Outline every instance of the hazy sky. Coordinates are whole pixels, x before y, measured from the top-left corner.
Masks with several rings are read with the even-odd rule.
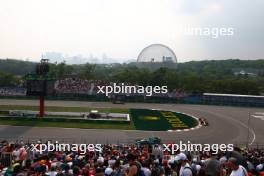
[[[84,56],[88,56],[92,53],[94,56],[101,57],[105,52],[108,57],[131,59],[136,58],[141,50],[148,45],[155,43],[161,43],[169,46],[174,50],[180,62],[191,60],[212,59],[227,59],[231,58],[250,59],[259,59],[264,58],[264,0],[207,0],[0,0],[0,58],[16,58],[36,60],[40,58],[42,53],[53,51],[63,53],[70,56],[80,54]],[[209,36],[188,36],[178,32],[179,28],[188,26],[199,28],[234,28],[234,36],[221,36],[216,39]]]

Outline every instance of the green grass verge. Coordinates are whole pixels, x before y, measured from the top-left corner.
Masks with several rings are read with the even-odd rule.
[[[131,109],[130,112],[133,121],[135,125],[135,128],[139,130],[154,131],[159,131],[176,130],[189,129],[196,126],[198,124],[197,120],[190,116],[180,113],[173,112],[169,111],[156,110],[142,109]]]
[[[95,129],[114,129],[127,130],[131,130],[135,129],[133,123],[129,124],[109,124],[91,123],[87,123],[69,122],[71,123],[63,122],[52,122],[34,121],[26,120],[28,121],[14,120],[6,120],[0,119],[0,125],[5,125],[22,126],[26,126],[47,127],[53,127],[70,128],[74,128]],[[99,111],[99,112],[112,113],[129,113],[129,109],[124,109],[100,108],[78,107],[65,107],[47,106],[45,110],[47,111],[58,112],[88,112],[95,109]],[[14,110],[31,110],[38,111],[38,106],[32,106],[10,105],[0,105],[0,115],[8,115],[3,111]],[[51,118],[53,117],[49,117],[47,118]],[[58,118],[58,116],[55,117]]]
[[[9,114],[8,111],[0,111],[0,115],[8,115]]]
[[[114,108],[98,108],[80,107],[62,107],[50,106],[46,106],[45,109],[46,111],[59,112],[88,112],[92,110],[98,110],[99,112],[114,113],[129,113],[129,109],[118,108],[112,109]],[[30,106],[12,105],[0,105],[0,110],[4,111],[5,110],[32,110],[37,111],[39,110],[38,106]]]
[[[132,125],[134,124],[109,124],[91,123],[92,124],[86,123],[74,123],[52,122],[41,122],[26,120],[28,121],[10,120],[1,120],[0,118],[0,125],[5,125],[20,126],[24,126],[43,127],[53,127],[70,128],[74,128],[93,129],[113,129],[128,130],[132,130],[136,128]]]

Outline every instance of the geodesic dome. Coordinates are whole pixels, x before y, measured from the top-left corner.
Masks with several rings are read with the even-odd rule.
[[[162,44],[152,44],[142,50],[139,55],[137,59],[137,62],[170,62],[177,63],[177,59],[175,54],[172,49]]]

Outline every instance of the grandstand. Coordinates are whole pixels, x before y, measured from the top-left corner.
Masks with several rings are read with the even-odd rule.
[[[183,89],[174,89],[165,94],[155,94],[151,97],[146,97],[142,94],[126,96],[121,94],[116,96],[123,96],[123,101],[137,101],[152,102],[150,101],[165,103],[173,102],[176,103],[199,104],[229,105],[242,106],[264,107],[264,96],[251,95],[229,94],[205,93],[201,95],[194,95],[186,93]],[[108,101],[108,98],[103,95],[98,95],[97,93],[98,89],[97,86],[112,84],[112,82],[107,82],[99,80],[90,80],[75,78],[64,78],[66,79],[56,80],[53,87],[50,88],[52,95],[51,99],[75,99],[77,98],[85,100],[103,100]],[[22,87],[0,87],[0,97],[26,97],[26,93],[27,89]],[[130,83],[126,83],[126,85],[130,85]]]

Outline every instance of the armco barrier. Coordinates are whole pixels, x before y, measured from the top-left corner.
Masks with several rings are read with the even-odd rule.
[[[167,104],[165,103],[180,104],[189,104],[206,105],[210,105],[229,106],[250,107],[264,107],[264,102],[241,102],[227,101],[229,100],[223,101],[212,101],[204,100],[202,96],[197,95],[193,96],[189,96],[181,98],[156,97],[154,96],[150,97],[136,96],[129,96],[127,97],[123,100],[121,101],[135,103],[133,102],[144,103],[162,103]],[[68,101],[66,100],[73,101],[88,101],[107,102],[111,102],[112,100],[102,95],[98,95],[76,94],[63,94],[61,95],[47,96],[46,99],[49,100],[63,100]],[[0,98],[5,99],[5,98],[10,99],[38,99],[38,97],[18,96],[0,96]]]

